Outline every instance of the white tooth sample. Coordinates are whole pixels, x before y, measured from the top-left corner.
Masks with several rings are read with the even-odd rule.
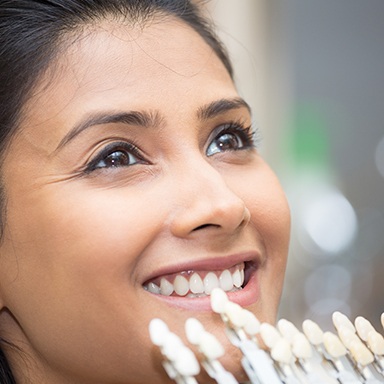
[[[278,330],[272,325],[268,323],[262,323],[260,326],[260,334],[265,345],[270,349],[272,349],[275,345],[282,337]]]
[[[355,319],[355,324],[356,330],[359,336],[362,340],[367,341],[368,337],[368,333],[375,330],[371,323],[363,317],[361,316],[360,316]]]
[[[357,339],[352,342],[349,349],[352,355],[355,360],[356,361],[363,366],[370,364],[374,361],[374,357],[372,353],[369,350],[363,343],[361,340]]]
[[[259,321],[253,313],[245,309],[243,309],[243,315],[245,319],[244,330],[250,337],[254,336],[260,332],[260,323]]]
[[[209,272],[205,277],[203,281],[204,283],[204,291],[207,295],[211,294],[212,290],[219,287],[219,281],[215,273],[211,272]]]
[[[367,341],[367,343],[371,351],[375,354],[379,356],[383,356],[384,354],[384,338],[380,333],[375,330],[368,332]]]
[[[224,313],[225,309],[225,306],[228,301],[228,299],[227,295],[223,290],[219,288],[216,288],[212,290],[211,295],[211,307],[213,311],[214,312],[220,314]]]
[[[182,275],[178,275],[175,279],[173,284],[175,293],[180,296],[184,296],[188,293],[189,289],[189,283],[187,279],[183,276]]]
[[[299,331],[292,322],[289,321],[285,319],[280,319],[277,324],[278,329],[284,338],[285,337],[291,344],[293,339],[293,338]]]
[[[165,322],[160,319],[156,318],[155,318],[153,319],[152,319],[149,325],[149,330],[150,338],[153,344],[158,346],[162,346],[164,344],[166,336],[170,332],[168,327]]]
[[[308,340],[305,336],[304,334],[299,332],[295,334],[292,340],[292,351],[294,355],[298,358],[303,359],[308,359],[312,357],[312,349],[310,344]]]
[[[200,366],[196,358],[196,357],[190,349],[184,346],[178,349],[178,355],[176,360],[174,361],[174,365],[176,369],[181,375],[186,376],[194,376],[200,373]]]
[[[225,313],[228,317],[231,323],[236,327],[241,328],[245,325],[246,321],[246,316],[244,316],[244,309],[239,305],[233,302],[228,301],[225,305]]]
[[[200,341],[200,339],[202,335],[205,331],[204,326],[195,318],[188,318],[185,324],[185,329],[187,338],[190,343],[194,345],[198,345]]]
[[[147,285],[147,290],[152,293],[156,294],[160,294],[160,289],[155,283],[151,282]]]
[[[196,294],[203,293],[204,291],[204,284],[201,278],[198,274],[199,273],[193,273],[190,278],[189,281],[189,288],[192,293]]]
[[[219,279],[219,286],[225,291],[230,291],[232,288],[233,290],[233,283],[232,276],[229,270],[225,270],[220,274]]]
[[[349,349],[352,342],[356,340],[360,340],[356,334],[349,328],[344,326],[339,326],[338,331],[338,335],[343,344]]]
[[[236,270],[232,275],[233,284],[236,288],[240,288],[243,283],[241,276],[241,274],[239,270],[237,268]]]
[[[303,331],[306,336],[310,342],[311,344],[316,346],[322,344],[323,342],[323,337],[324,333],[318,325],[318,324],[308,319],[303,322],[302,328],[303,326]]]
[[[160,282],[160,291],[161,295],[169,296],[173,293],[174,289],[174,285],[167,280],[168,279],[162,278]]]
[[[337,329],[340,327],[346,327],[350,329],[351,331],[356,332],[355,328],[353,324],[346,315],[345,315],[338,311],[337,311],[332,314],[332,320],[335,327]]]
[[[276,361],[280,363],[287,364],[289,364],[292,358],[292,352],[288,341],[283,338],[280,338],[271,349],[271,357]]]
[[[384,327],[384,313],[382,313],[381,316],[381,322],[383,329]]]
[[[163,352],[168,359],[174,361],[177,359],[180,348],[184,347],[184,345],[181,339],[176,334],[172,332],[168,332],[165,337],[164,339],[163,348]]]
[[[341,341],[336,335],[331,332],[325,332],[323,336],[323,339],[324,345],[328,353],[334,358],[339,358],[346,355],[347,351],[345,347]]]
[[[199,347],[200,351],[209,359],[211,360],[215,360],[223,356],[225,352],[224,348],[222,346],[214,335],[210,333],[206,332],[205,332],[200,336]]]

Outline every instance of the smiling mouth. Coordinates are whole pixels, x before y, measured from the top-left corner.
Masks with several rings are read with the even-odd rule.
[[[218,271],[199,271],[189,270],[157,277],[148,281],[143,284],[143,288],[147,291],[154,294],[165,296],[182,297],[195,298],[209,296],[214,288],[219,287],[227,292],[236,292],[241,290],[246,284],[249,278],[251,263],[241,262],[230,268]]]

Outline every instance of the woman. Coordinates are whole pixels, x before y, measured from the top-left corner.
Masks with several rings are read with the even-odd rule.
[[[284,195],[275,176],[258,154],[248,104],[238,96],[227,56],[195,6],[188,1],[129,0],[2,0],[0,4],[1,88],[1,135],[2,241],[0,247],[0,334],[2,338],[2,383],[76,384],[161,383],[169,381],[161,368],[159,354],[149,341],[148,324],[154,316],[162,319],[181,336],[186,318],[195,315],[229,347],[217,319],[209,310],[209,291],[221,282],[233,300],[253,311],[264,321],[274,321],[280,296],[286,261],[289,232],[289,213]],[[241,379],[242,371],[234,353],[222,362]]]

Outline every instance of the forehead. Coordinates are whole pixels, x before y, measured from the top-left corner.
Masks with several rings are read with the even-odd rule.
[[[102,108],[125,108],[146,107],[146,103],[153,106],[153,101],[160,105],[160,101],[175,98],[181,102],[186,93],[199,87],[208,99],[221,86],[234,88],[230,77],[223,64],[208,44],[190,27],[184,23],[175,19],[162,20],[143,27],[133,27],[106,21],[99,25],[87,28],[75,42],[61,52],[38,85],[28,107],[29,117],[38,123],[43,122],[50,116],[56,116],[68,107],[77,112]]]

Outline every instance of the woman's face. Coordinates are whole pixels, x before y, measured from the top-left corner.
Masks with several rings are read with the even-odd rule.
[[[27,352],[28,375],[34,383],[164,383],[165,376],[158,361],[158,352],[149,340],[148,325],[154,316],[163,319],[171,330],[182,336],[186,318],[194,316],[225,342],[224,332],[217,317],[209,311],[209,297],[204,293],[190,297],[182,292],[207,290],[217,277],[231,288],[245,268],[245,286],[230,294],[233,300],[254,311],[261,320],[274,321],[285,269],[289,232],[289,213],[284,195],[274,175],[254,147],[248,128],[251,124],[250,113],[222,63],[197,33],[180,22],[170,20],[135,29],[106,22],[89,30],[63,53],[45,74],[25,108],[21,125],[8,150],[3,169],[7,206],[5,234],[0,250],[0,301],[5,309],[0,314],[1,333]],[[227,367],[235,371],[235,359],[223,358]],[[207,282],[207,288],[202,289],[199,279]],[[15,370],[19,378],[26,367]],[[23,365],[11,354],[14,364]]]

